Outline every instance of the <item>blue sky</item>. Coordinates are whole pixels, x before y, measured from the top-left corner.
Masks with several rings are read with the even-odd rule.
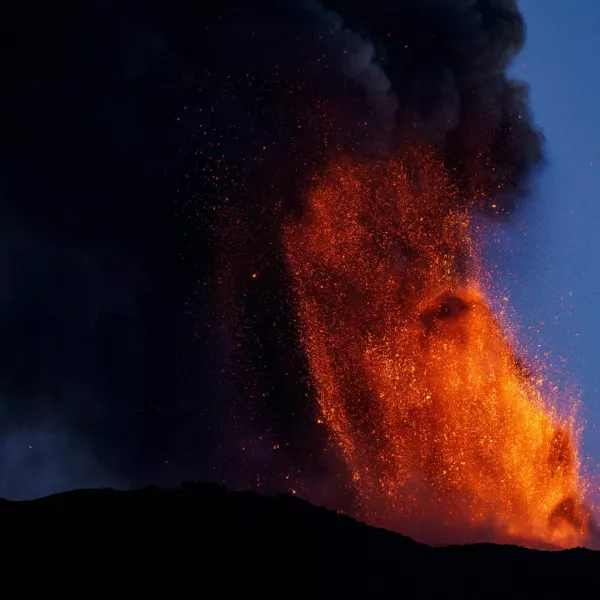
[[[545,133],[547,164],[534,184],[531,198],[518,214],[513,225],[503,230],[500,245],[493,250],[493,257],[500,267],[500,277],[507,286],[522,329],[522,335],[552,355],[552,364],[559,365],[563,374],[556,377],[563,386],[578,384],[583,402],[581,412],[587,422],[582,453],[598,466],[594,471],[600,472],[600,161],[600,1],[590,0],[519,0],[528,26],[527,45],[512,66],[511,74],[530,83],[532,106],[535,119]]]

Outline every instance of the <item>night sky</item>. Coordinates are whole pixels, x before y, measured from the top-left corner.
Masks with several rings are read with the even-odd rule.
[[[574,14],[566,1],[520,3],[528,25],[528,42],[510,72],[532,84],[532,111],[545,136],[546,165],[540,170],[539,135],[527,118],[526,101],[501,78],[465,99],[471,70],[502,68],[513,38],[519,45],[520,23],[507,19],[481,65],[470,64],[473,20],[437,18],[435,44],[427,45],[430,23],[422,7],[468,7],[464,1],[410,2],[404,10],[384,2],[327,2],[357,34],[326,35],[338,22],[315,2],[226,2],[206,10],[201,3],[129,0],[86,3],[62,14],[51,6],[22,3],[4,23],[4,38],[1,157],[0,318],[0,497],[29,498],[75,487],[173,484],[185,479],[222,480],[240,488],[259,483],[285,489],[285,477],[320,479],[331,465],[316,451],[321,446],[307,395],[305,366],[296,349],[282,271],[271,264],[270,237],[282,197],[287,212],[299,210],[296,188],[321,165],[322,154],[314,144],[326,132],[332,145],[353,153],[390,152],[412,137],[439,146],[447,165],[462,175],[480,148],[478,135],[493,140],[490,154],[498,168],[482,185],[493,188],[501,177],[507,193],[495,202],[520,208],[494,255],[525,328],[558,318],[557,327],[544,327],[541,336],[554,356],[566,356],[562,380],[583,385],[584,412],[589,422],[585,448],[600,462],[600,446],[594,440],[598,396],[595,269],[597,209],[594,200],[600,186],[597,135],[600,129],[595,103],[600,81],[590,63],[599,52],[600,10],[591,2]],[[495,94],[497,104],[522,111],[522,122],[496,121],[483,99]],[[245,327],[236,302],[245,297],[253,328],[240,343],[234,328],[223,327],[223,317]],[[248,241],[229,236],[222,222],[238,211],[248,222]],[[493,27],[493,11],[481,1],[484,27]],[[260,293],[246,287],[255,271],[264,283]],[[223,293],[220,283],[228,278],[235,283]],[[223,238],[231,265],[223,262]],[[223,213],[223,197],[234,198]],[[272,447],[284,450],[274,461]]]
[[[600,193],[600,163],[599,159],[600,119],[597,108],[597,99],[600,92],[600,74],[591,64],[600,51],[600,8],[595,2],[581,1],[574,12],[570,3],[560,0],[552,0],[542,5],[534,0],[521,0],[520,6],[528,26],[528,40],[523,51],[511,69],[511,74],[530,82],[532,110],[546,137],[545,149],[546,165],[532,187],[533,201],[522,209],[513,227],[503,229],[501,246],[494,253],[503,280],[509,289],[523,337],[532,345],[540,344],[541,352],[549,352],[557,369],[553,377],[566,391],[581,398],[580,413],[586,422],[583,438],[584,453],[591,471],[597,473],[600,462],[600,383],[598,365],[600,346],[597,304],[600,293],[598,271],[600,208],[597,201]]]

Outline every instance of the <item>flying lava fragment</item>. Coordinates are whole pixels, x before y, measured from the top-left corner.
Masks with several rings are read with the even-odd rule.
[[[387,526],[426,542],[491,541],[521,543],[535,547],[571,547],[589,544],[591,519],[583,501],[585,486],[578,461],[574,416],[559,415],[515,353],[511,341],[492,312],[486,296],[486,274],[481,271],[472,234],[471,212],[478,199],[463,201],[433,152],[422,149],[407,153],[403,160],[335,161],[308,191],[304,215],[288,221],[283,238],[299,317],[301,338],[323,419],[344,458],[360,501],[361,516],[371,523]]]

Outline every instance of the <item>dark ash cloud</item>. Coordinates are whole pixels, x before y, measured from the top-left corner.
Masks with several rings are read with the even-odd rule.
[[[293,0],[228,1],[209,5],[197,1],[117,0],[85,3],[62,15],[55,5],[21,2],[4,21],[2,71],[6,92],[0,100],[3,134],[0,143],[0,321],[4,342],[0,357],[0,405],[9,431],[32,431],[51,418],[59,418],[61,435],[82,439],[105,472],[128,481],[160,480],[175,463],[177,476],[193,477],[214,465],[213,450],[224,437],[220,412],[234,391],[222,396],[222,358],[239,340],[224,341],[216,332],[222,311],[217,290],[219,254],[211,243],[222,224],[223,197],[243,216],[250,244],[232,238],[231,246],[241,258],[230,273],[243,282],[233,291],[260,336],[243,345],[256,359],[269,426],[257,419],[253,431],[271,428],[270,441],[281,431],[303,444],[314,435],[301,415],[307,400],[298,383],[304,368],[293,345],[294,333],[287,305],[286,278],[278,257],[277,228],[284,215],[301,208],[298,195],[331,153],[397,154],[414,141],[433,143],[466,191],[492,192],[503,186],[508,209],[516,192],[526,191],[528,176],[541,159],[541,137],[529,118],[526,87],[506,77],[506,66],[523,43],[525,28],[515,3],[507,0],[371,2]],[[245,279],[258,263],[265,288],[247,293]]]

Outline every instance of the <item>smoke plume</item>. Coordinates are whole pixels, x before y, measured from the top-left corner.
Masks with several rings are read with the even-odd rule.
[[[277,471],[278,487],[293,466],[297,473],[323,461],[298,449],[318,446],[305,379],[306,371],[289,302],[287,273],[281,258],[280,225],[292,213],[303,211],[302,193],[333,155],[400,156],[415,143],[433,147],[462,191],[454,199],[510,209],[541,157],[541,138],[530,118],[525,85],[508,79],[505,68],[524,42],[524,23],[514,0],[367,2],[296,0],[229,0],[208,6],[196,1],[125,0],[85,3],[62,18],[53,7],[22,3],[6,21],[4,77],[11,92],[0,101],[4,132],[0,145],[3,212],[2,317],[5,345],[0,357],[1,406],[11,447],[16,443],[8,431],[36,431],[40,422],[59,421],[64,434],[85,439],[98,467],[131,481],[163,480],[167,463],[189,478],[217,465],[228,475],[232,460],[215,461],[214,451],[239,432],[240,448],[259,445],[287,452],[285,466],[266,466],[267,478]]]
[[[225,3],[216,25],[205,27],[222,46],[203,92],[223,91],[222,78],[237,97],[229,99],[231,110],[225,118],[236,131],[235,142],[247,155],[247,144],[263,151],[276,147],[282,160],[308,161],[332,148],[345,151],[401,153],[405,145],[418,142],[434,146],[467,194],[479,194],[489,198],[483,204],[499,206],[499,196],[504,200],[502,208],[510,208],[516,195],[525,191],[531,170],[541,162],[541,135],[531,121],[525,84],[509,79],[505,70],[524,43],[525,25],[514,1],[454,1],[360,2],[264,1],[249,5],[233,2]],[[229,135],[220,128],[221,146],[227,153],[234,144]],[[212,109],[216,120],[224,105]]]

